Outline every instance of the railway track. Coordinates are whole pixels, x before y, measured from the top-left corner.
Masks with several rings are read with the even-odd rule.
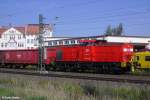
[[[97,74],[88,74],[74,73],[66,72],[68,73],[62,72],[46,72],[46,73],[30,70],[13,69],[10,69],[0,68],[0,73],[7,73],[16,74],[29,75],[36,76],[51,77],[67,78],[78,79],[89,80],[104,81],[119,82],[133,83],[138,84],[150,84],[150,76],[139,76],[123,75],[113,75]]]

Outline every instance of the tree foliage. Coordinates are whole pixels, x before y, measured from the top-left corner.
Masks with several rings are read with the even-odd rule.
[[[113,28],[112,29],[111,25],[108,26],[106,30],[105,35],[110,35],[113,36],[111,35],[117,36],[121,36],[123,32],[123,26],[121,22],[117,27]]]
[[[112,29],[110,25],[107,27],[107,29],[105,35],[112,35]]]

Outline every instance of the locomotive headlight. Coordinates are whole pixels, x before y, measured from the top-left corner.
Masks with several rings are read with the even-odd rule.
[[[130,50],[129,48],[130,52],[134,52],[133,51],[132,47]]]
[[[127,48],[124,48],[123,51],[126,52],[127,50]]]

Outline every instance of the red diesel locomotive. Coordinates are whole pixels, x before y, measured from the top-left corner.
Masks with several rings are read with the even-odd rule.
[[[68,71],[75,71],[82,70],[86,71],[93,70],[99,72],[108,72],[106,73],[113,72],[119,72],[126,71],[130,69],[130,60],[133,54],[133,46],[130,44],[116,44],[104,43],[93,40],[88,40],[90,41],[80,41],[81,43],[80,45],[64,46],[65,45],[52,47],[47,47],[44,51],[43,63],[45,64],[47,69],[59,70]],[[0,58],[1,64],[4,64],[10,66],[21,66],[25,67],[27,65],[37,65],[38,63],[38,50],[8,50],[4,51],[0,51]]]

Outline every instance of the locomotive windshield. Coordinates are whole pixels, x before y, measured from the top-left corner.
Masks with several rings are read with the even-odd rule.
[[[90,46],[95,44],[95,43],[83,42],[79,44],[82,46]]]
[[[83,46],[91,46],[98,45],[102,43],[105,43],[107,41],[99,40],[80,40],[80,45]]]
[[[97,40],[80,40],[80,45],[83,46],[94,45],[96,41]]]
[[[145,56],[145,61],[150,61],[150,56]]]

